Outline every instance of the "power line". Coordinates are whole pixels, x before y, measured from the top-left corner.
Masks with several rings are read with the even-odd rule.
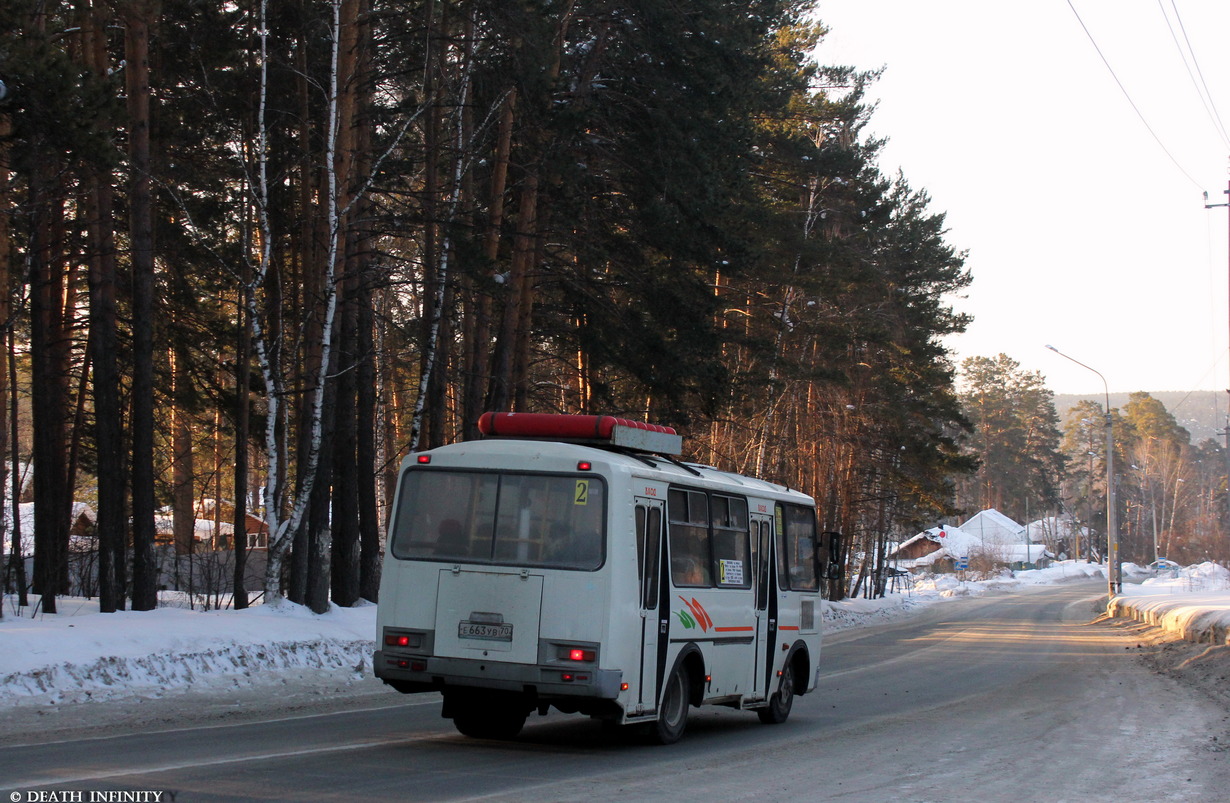
[[[1096,51],[1142,123],[1179,171],[1198,189],[1204,189],[1180,164],[1154,131],[1122,83],[1073,4],[1071,0],[1067,0],[1069,6]]]
[[[1158,0],[1159,7],[1167,24],[1169,31],[1195,89],[1216,132],[1226,146],[1230,150],[1230,139],[1222,122],[1211,93],[1208,88],[1175,2],[1171,0],[1171,5],[1186,44],[1186,53],[1179,41],[1169,17],[1166,13],[1162,0]],[[1188,53],[1199,77],[1199,83],[1188,62]]]

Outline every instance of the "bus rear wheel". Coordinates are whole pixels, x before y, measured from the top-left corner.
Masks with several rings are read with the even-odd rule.
[[[771,698],[768,706],[757,711],[760,721],[766,724],[780,724],[786,721],[791,711],[794,697],[794,674],[792,664],[787,663],[783,668],[780,678],[779,689]]]
[[[681,738],[686,728],[689,710],[690,682],[684,667],[678,666],[672,673],[667,682],[659,709],[659,718],[653,725],[651,736],[656,743],[663,745],[672,744]]]

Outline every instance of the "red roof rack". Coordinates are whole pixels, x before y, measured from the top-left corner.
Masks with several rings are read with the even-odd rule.
[[[483,436],[565,441],[618,446],[662,454],[680,454],[682,450],[682,439],[673,428],[605,415],[576,415],[486,412],[479,418],[478,427]]]

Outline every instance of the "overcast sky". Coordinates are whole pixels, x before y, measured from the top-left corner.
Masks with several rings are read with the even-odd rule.
[[[1227,208],[1205,210],[1203,190],[1211,203],[1225,203],[1230,171],[1230,140],[1214,120],[1230,124],[1230,3],[1225,0],[1071,0],[1008,2],[971,0],[818,0],[819,17],[831,30],[817,54],[822,63],[887,69],[870,94],[879,104],[867,131],[890,138],[879,163],[889,176],[901,169],[912,186],[929,191],[935,212],[946,212],[950,244],[967,252],[974,283],[954,305],[976,317],[969,331],[948,343],[959,359],[1005,353],[1027,370],[1039,370],[1056,393],[1102,392],[1101,379],[1044,348],[1048,343],[1104,374],[1111,392],[1228,389]],[[1201,100],[1201,74],[1213,100]]]

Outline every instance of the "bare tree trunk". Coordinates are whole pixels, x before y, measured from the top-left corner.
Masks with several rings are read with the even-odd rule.
[[[297,467],[299,478],[289,514],[283,519],[279,500],[273,497],[278,471],[272,468],[280,462],[275,431],[280,383],[277,377],[277,367],[270,362],[263,331],[256,329],[254,339],[266,387],[267,404],[271,410],[266,439],[271,475],[266,492],[266,519],[269,530],[269,543],[265,582],[266,594],[270,603],[276,604],[282,600],[282,570],[290,540],[303,523],[316,488],[318,471],[325,449],[323,425],[329,367],[333,364],[333,340],[337,303],[335,270],[337,265],[340,228],[335,154],[338,128],[338,64],[340,40],[341,0],[332,0],[332,47],[325,158],[328,247],[323,279],[324,302],[319,344],[320,370],[310,390],[310,406],[302,424],[307,433],[301,440],[305,450]],[[261,0],[261,88],[258,137],[259,182],[257,203],[261,220],[262,250],[258,280],[262,284],[268,274],[270,231],[267,173],[268,156],[265,105],[267,98],[267,27],[265,23],[267,0]],[[312,552],[325,576],[325,605],[327,609],[329,537],[328,528],[321,528]],[[255,307],[254,294],[249,293],[249,303]],[[319,578],[308,577],[308,581],[317,582]]]
[[[157,569],[153,553],[155,537],[154,436],[154,277],[153,204],[151,184],[149,34],[151,21],[156,18],[156,1],[135,0],[125,7],[126,75],[130,123],[129,138],[130,180],[129,199],[133,284],[132,471],[133,567],[133,610],[153,610],[157,604]]]
[[[377,602],[380,577],[381,556],[380,541],[380,524],[377,499],[376,403],[377,399],[375,361],[372,331],[374,325],[370,279],[364,277],[358,307],[359,312],[357,344],[361,358],[356,371],[357,396],[356,400],[358,487],[359,527],[359,597],[373,602]]]
[[[56,613],[56,602],[68,533],[66,444],[68,344],[64,340],[62,300],[64,296],[64,268],[62,258],[54,244],[65,242],[56,221],[63,215],[51,164],[40,162],[34,169],[30,182],[32,218],[30,242],[32,403],[33,407],[35,528],[34,582],[44,613]]]
[[[467,154],[465,135],[464,115],[458,113],[454,120],[454,146],[450,194],[445,215],[445,236],[440,248],[440,263],[435,273],[432,293],[424,295],[424,313],[427,318],[426,337],[422,350],[423,359],[417,397],[412,415],[409,447],[412,452],[418,449],[424,430],[425,408],[430,397],[429,391],[437,361],[437,352],[442,348],[441,333],[444,329],[443,320],[451,280],[450,261],[453,250],[449,228],[456,219],[461,201],[462,178],[465,170]],[[458,82],[461,88],[455,107],[462,110],[467,106],[472,75],[473,62],[466,62]]]
[[[511,409],[516,391],[516,368],[522,346],[528,349],[528,336],[522,337],[530,319],[523,307],[532,302],[532,295],[527,285],[530,281],[529,264],[534,251],[532,243],[537,234],[532,228],[536,215],[538,190],[536,173],[532,168],[521,189],[514,250],[507,285],[507,298],[504,307],[499,336],[496,346],[487,405],[490,410],[504,411]]]
[[[11,212],[11,204],[9,196],[8,139],[11,134],[11,125],[8,115],[0,110],[0,324],[3,334],[4,354],[8,352],[7,345],[12,335],[12,311],[10,279],[11,269],[11,253],[9,220]],[[9,478],[8,463],[3,460],[9,447],[7,421],[9,388],[7,370],[0,370],[0,508],[3,508]],[[20,565],[25,572],[19,536],[13,536],[10,554],[10,565],[0,567],[3,577],[0,587],[6,592],[11,571]],[[19,517],[17,501],[13,498],[12,518],[16,529]],[[0,517],[0,538],[7,536],[4,517]],[[14,454],[18,451],[15,439],[12,445]]]
[[[100,612],[112,612],[124,609],[126,592],[125,499],[123,420],[119,371],[117,366],[118,338],[116,303],[116,257],[114,239],[115,222],[112,214],[113,192],[111,174],[91,169],[86,193],[90,243],[89,282],[90,333],[93,386],[93,400],[98,492],[96,516]],[[104,75],[107,69],[105,17],[95,8],[85,46],[95,74]]]
[[[172,412],[172,518],[174,551],[177,558],[192,553],[195,534],[196,508],[195,501],[195,468],[192,425],[188,411],[190,404],[190,378],[185,350],[177,347],[172,352],[173,369],[172,374],[174,402]],[[177,581],[179,560],[177,560]]]
[[[25,565],[25,551],[22,546],[22,528],[21,517],[19,513],[22,481],[19,451],[19,417],[17,371],[17,364],[14,333],[11,324],[6,333],[8,374],[11,393],[9,415],[11,450],[12,494],[10,501],[11,508],[14,512],[13,523],[11,556],[15,564],[14,571],[19,607],[23,608],[29,606]]]
[[[515,285],[516,294],[511,384],[514,406],[518,411],[528,411],[530,350],[532,341],[533,313],[536,280],[534,268],[539,254],[538,206],[539,190],[539,177],[536,169],[527,178],[518,217],[518,227],[514,245],[514,272],[520,279]]]
[[[331,574],[331,595],[334,602],[345,607],[353,606],[359,599],[359,512],[358,508],[359,474],[364,471],[357,462],[357,424],[356,420],[357,372],[357,355],[353,349],[357,343],[358,314],[354,276],[348,269],[342,287],[344,298],[341,303],[337,375],[333,385],[334,404],[331,412],[333,448],[330,461],[335,468],[333,472],[330,526],[332,541],[330,566]]]
[[[490,378],[491,345],[490,340],[491,318],[491,297],[485,293],[470,293],[473,298],[467,318],[471,321],[465,332],[470,343],[466,350],[468,366],[463,413],[463,437],[468,440],[478,438],[478,420],[483,411],[484,397]],[[511,90],[504,101],[490,186],[489,213],[483,247],[483,255],[487,264],[494,265],[498,257],[501,228],[503,224],[505,200],[516,98],[516,90]]]
[[[247,608],[249,603],[245,581],[248,546],[247,534],[250,406],[251,327],[249,321],[247,307],[241,296],[238,301],[238,310],[236,376],[236,420],[235,443],[233,545],[235,558],[232,589],[234,609],[239,610]]]

